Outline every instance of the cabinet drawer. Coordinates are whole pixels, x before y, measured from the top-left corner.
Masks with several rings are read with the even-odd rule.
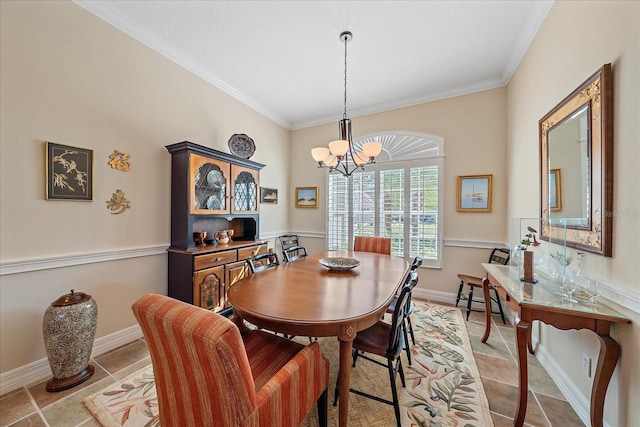
[[[194,270],[200,270],[206,268],[212,267],[225,264],[231,262],[237,261],[236,250],[228,250],[230,251],[214,252],[209,254],[203,255],[199,255],[194,257]]]
[[[250,258],[255,255],[259,254],[263,254],[267,252],[267,247],[268,246],[265,244],[254,246],[243,248],[238,249],[238,260],[245,260]],[[257,254],[256,252],[257,249]]]

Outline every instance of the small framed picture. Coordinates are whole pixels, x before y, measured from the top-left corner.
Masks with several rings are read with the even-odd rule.
[[[93,150],[86,149],[59,144],[50,142],[45,142],[46,157],[46,200],[71,200],[92,201],[92,186]]]
[[[457,185],[457,212],[491,212],[492,208],[492,175],[471,175],[467,176],[458,176]]]
[[[295,208],[318,208],[318,187],[296,187],[295,192]]]
[[[561,173],[561,169],[551,169],[549,175],[549,207],[551,211],[562,211],[562,192]]]
[[[277,204],[278,200],[278,190],[276,189],[261,187],[260,190],[261,190],[260,195],[260,202],[263,203]]]

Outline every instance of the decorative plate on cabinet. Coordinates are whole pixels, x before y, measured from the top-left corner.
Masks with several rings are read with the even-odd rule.
[[[231,136],[228,142],[228,145],[231,153],[236,156],[243,158],[248,159],[254,154],[255,150],[255,143],[250,137],[245,134],[235,134]]]

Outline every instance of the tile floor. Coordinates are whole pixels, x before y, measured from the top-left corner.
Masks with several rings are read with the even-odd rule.
[[[83,399],[150,363],[145,341],[137,340],[92,359],[96,374],[80,386],[59,393],[48,393],[45,389],[46,380],[14,391],[0,397],[0,427],[9,426],[15,427],[32,426],[68,427],[73,426],[100,427],[81,403]],[[484,313],[473,312],[467,325],[475,355],[496,427],[512,426],[515,412],[518,389],[514,331],[510,325],[503,326],[499,316],[493,316],[494,326],[487,345],[480,342],[484,329]],[[568,427],[584,425],[560,392],[553,381],[535,357],[530,356],[529,361],[530,390],[525,425],[530,426],[557,426]]]

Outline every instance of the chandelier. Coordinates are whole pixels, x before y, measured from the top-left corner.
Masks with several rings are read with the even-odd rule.
[[[343,118],[339,122],[339,139],[329,142],[328,147],[316,147],[311,150],[312,156],[317,163],[319,168],[328,168],[330,172],[336,171],[347,177],[351,176],[353,172],[359,169],[364,169],[364,165],[375,163],[375,159],[380,153],[383,145],[379,142],[373,141],[362,144],[362,151],[356,152],[353,147],[351,125],[351,121],[347,116],[347,44],[353,37],[351,32],[347,31],[343,31],[340,35],[340,39],[344,44],[344,107]]]

